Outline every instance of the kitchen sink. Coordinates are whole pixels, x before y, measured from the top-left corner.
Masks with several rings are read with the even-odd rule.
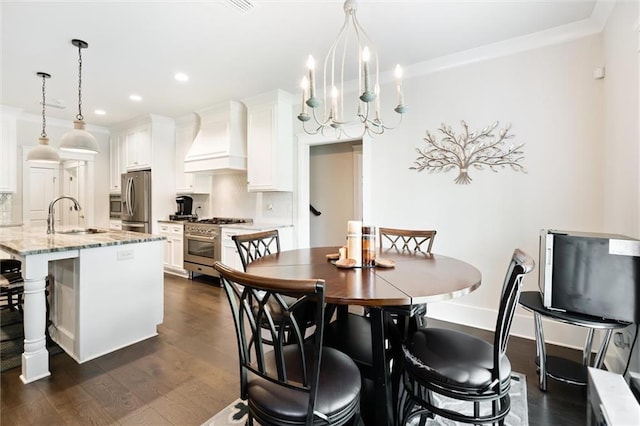
[[[105,233],[109,231],[95,228],[81,228],[79,229],[74,229],[63,231],[58,231],[55,233],[64,234],[81,235],[90,234],[94,234]]]

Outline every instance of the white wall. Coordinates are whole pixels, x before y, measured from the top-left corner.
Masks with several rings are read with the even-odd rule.
[[[640,135],[639,85],[640,71],[638,63],[638,53],[640,46],[638,30],[639,7],[637,1],[626,1],[617,3],[603,31],[604,64],[606,71],[604,82],[604,122],[601,143],[601,153],[604,170],[603,183],[603,227],[614,232],[640,239],[640,216],[639,212],[640,198]],[[609,368],[619,372],[623,371],[629,356],[629,349],[622,350],[612,345],[609,354],[614,356],[615,362],[608,364]],[[636,346],[630,367],[631,371],[640,372],[640,342]],[[637,327],[631,326],[626,329],[626,340],[631,342]]]
[[[483,283],[479,290],[470,295],[447,304],[467,306],[468,313],[474,312],[473,321],[482,323],[483,311],[487,321],[484,325],[492,329],[502,280],[513,248],[519,247],[537,259],[538,233],[541,228],[602,231],[602,168],[599,149],[602,117],[602,81],[592,79],[592,68],[601,63],[600,36],[591,36],[580,40],[475,63],[405,81],[405,95],[410,111],[401,127],[374,140],[372,169],[381,171],[372,178],[376,194],[373,200],[374,222],[379,225],[415,228],[434,228],[439,231],[433,248],[437,253],[453,256],[470,262],[482,271]],[[511,122],[514,143],[524,142],[526,175],[508,169],[498,172],[470,170],[472,184],[459,186],[453,182],[458,173],[430,174],[409,169],[416,157],[415,147],[424,147],[423,138],[427,129],[435,133],[441,122],[460,130],[460,120],[465,120],[473,130],[478,130],[497,120],[501,127]],[[431,312],[461,322],[468,322],[450,307],[440,310],[435,307]],[[538,276],[534,271],[526,280],[525,289],[536,289]]]

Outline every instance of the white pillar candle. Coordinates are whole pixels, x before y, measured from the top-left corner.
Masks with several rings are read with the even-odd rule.
[[[364,82],[364,93],[369,92],[369,66],[370,54],[369,50],[367,46],[365,46],[363,50],[362,55]]]
[[[337,89],[334,85],[331,90],[331,116],[333,119],[333,121],[338,121],[338,91]]]
[[[348,222],[348,233],[347,256],[355,261],[355,266],[362,266],[362,222],[353,220]]]
[[[311,98],[315,97],[315,61],[311,54],[309,56],[307,62],[308,71],[309,75],[309,97]]]
[[[399,64],[398,64],[395,69],[396,84],[397,90],[397,104],[400,105],[404,105],[403,91],[402,86],[402,70]]]

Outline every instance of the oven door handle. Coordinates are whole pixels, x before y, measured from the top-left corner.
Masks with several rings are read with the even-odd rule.
[[[201,241],[206,242],[214,241],[218,238],[216,236],[210,237],[195,236],[195,235],[186,234],[184,235],[185,239],[189,239],[197,241]]]

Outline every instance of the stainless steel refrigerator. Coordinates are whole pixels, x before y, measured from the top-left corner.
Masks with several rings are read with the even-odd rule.
[[[129,231],[147,233],[151,233],[151,171],[136,171],[121,174],[122,192],[122,230]]]

